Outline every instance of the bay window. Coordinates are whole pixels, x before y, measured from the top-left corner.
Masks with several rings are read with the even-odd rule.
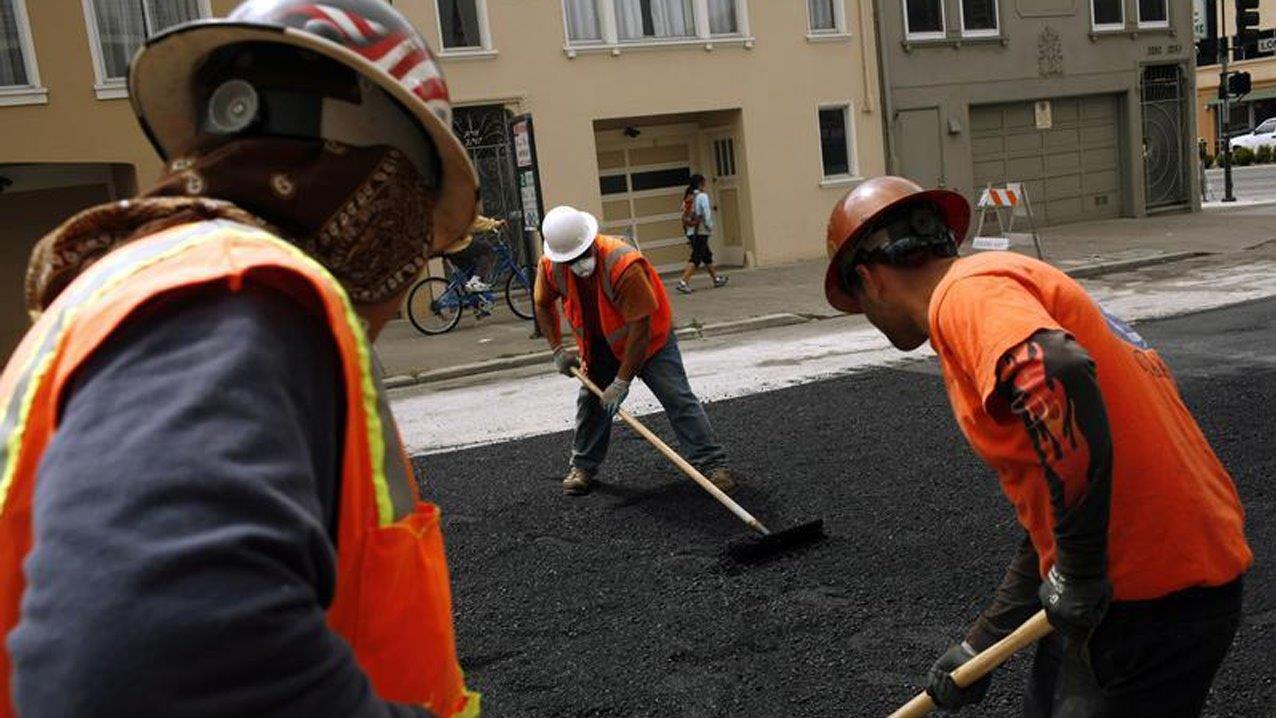
[[[93,56],[99,98],[124,97],[126,92],[124,84],[131,58],[147,38],[175,25],[210,16],[209,0],[83,0],[91,51]]]
[[[945,36],[944,0],[903,0],[906,38],[912,40],[941,39]]]
[[[748,34],[746,0],[562,0],[564,22],[569,48],[587,48],[591,45],[611,46],[643,43],[647,44],[676,43],[738,38],[743,39]]]

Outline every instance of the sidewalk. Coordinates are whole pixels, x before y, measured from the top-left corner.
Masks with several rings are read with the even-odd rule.
[[[1273,215],[1228,208],[1192,214],[1167,214],[1139,220],[1123,219],[1088,222],[1047,228],[1040,233],[1046,259],[1074,276],[1088,277],[1206,254],[1240,251],[1276,238],[1276,225]],[[673,276],[665,281],[674,309],[674,322],[682,337],[745,331],[839,316],[823,299],[823,278],[826,262],[822,259],[754,269],[727,271],[732,280],[726,288],[712,289],[703,273],[693,279],[694,294],[682,295],[673,291]],[[405,321],[394,321],[384,330],[376,345],[391,388],[538,363],[550,364],[544,339],[531,339],[532,322],[518,321],[502,303],[493,317],[478,322],[468,311],[457,328],[442,336],[422,336]],[[1019,251],[1031,251],[1031,247],[1014,247]]]

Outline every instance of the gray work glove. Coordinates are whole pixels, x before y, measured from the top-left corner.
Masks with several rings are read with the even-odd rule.
[[[561,346],[554,348],[553,355],[553,362],[558,372],[568,377],[575,377],[571,369],[579,369],[581,365],[579,359]]]
[[[1112,587],[1107,578],[1101,575],[1093,578],[1079,579],[1067,576],[1055,564],[1041,584],[1038,594],[1050,624],[1066,641],[1069,648],[1078,649],[1085,646],[1094,630],[1104,618],[1112,597]]]
[[[604,390],[601,399],[604,409],[611,415],[615,415],[620,408],[628,393],[630,385],[630,381],[617,378]]]
[[[950,673],[973,658],[976,653],[964,642],[952,646],[943,654],[929,670],[927,677],[926,693],[930,695],[937,707],[950,711],[982,701],[987,693],[991,684],[992,674],[988,674],[974,683],[964,688],[958,687],[952,679]]]

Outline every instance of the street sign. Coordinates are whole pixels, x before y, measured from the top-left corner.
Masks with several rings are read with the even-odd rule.
[[[1035,102],[1035,118],[1036,128],[1040,130],[1052,129],[1052,110],[1051,101],[1047,100],[1043,100]]]
[[[1268,37],[1259,39],[1257,47],[1259,53],[1272,52],[1276,52],[1276,37]]]
[[[1193,17],[1194,39],[1198,42],[1207,38],[1208,34],[1208,25],[1206,11],[1206,0],[1193,0]]]

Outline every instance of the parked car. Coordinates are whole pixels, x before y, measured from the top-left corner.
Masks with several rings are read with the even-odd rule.
[[[1231,143],[1233,150],[1240,147],[1255,151],[1262,145],[1271,145],[1276,146],[1276,116],[1263,121],[1251,132],[1233,137]]]

